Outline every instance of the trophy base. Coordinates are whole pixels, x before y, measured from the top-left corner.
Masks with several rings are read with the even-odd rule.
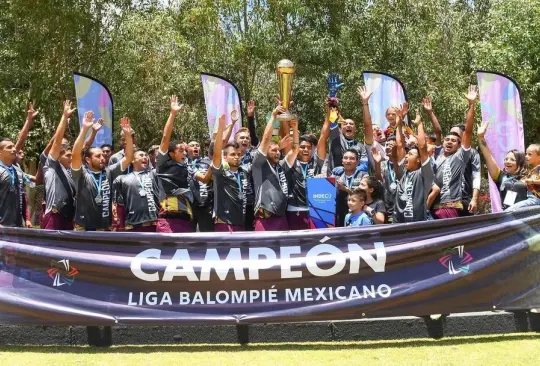
[[[277,121],[283,122],[292,120],[297,119],[297,116],[292,114],[288,112],[285,112],[285,113],[277,115],[276,118]]]

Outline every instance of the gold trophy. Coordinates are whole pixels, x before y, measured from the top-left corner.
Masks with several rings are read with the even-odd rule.
[[[276,68],[276,72],[279,84],[279,90],[280,98],[283,108],[287,111],[284,113],[276,116],[277,121],[287,121],[292,120],[297,118],[288,111],[291,99],[292,91],[292,83],[295,71],[294,64],[289,60],[285,59],[280,61],[279,61]]]

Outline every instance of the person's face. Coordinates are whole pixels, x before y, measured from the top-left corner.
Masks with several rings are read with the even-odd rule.
[[[200,145],[199,143],[195,141],[191,141],[188,145],[187,151],[190,158],[196,158],[200,156]]]
[[[375,189],[369,187],[367,179],[363,179],[360,181],[359,188],[365,191],[370,197],[374,190]]]
[[[540,155],[537,150],[535,146],[532,145],[527,148],[526,153],[526,161],[528,165],[530,168],[534,168],[539,165],[540,165]]]
[[[343,157],[342,163],[345,170],[350,171],[355,170],[358,163],[357,158],[355,154],[351,152],[345,152],[344,156]]]
[[[229,166],[232,167],[238,168],[240,165],[242,155],[241,150],[240,148],[236,149],[230,146],[225,152],[225,159]]]
[[[106,146],[102,148],[102,153],[105,159],[106,163],[107,164],[112,154],[112,149],[110,147]]]
[[[504,171],[512,175],[516,173],[518,169],[518,167],[516,159],[514,153],[510,152],[506,154],[504,161]]]
[[[300,150],[299,152],[298,159],[303,162],[306,162],[310,160],[312,155],[313,148],[312,144],[306,141],[302,141],[299,146]]]
[[[362,201],[358,195],[349,195],[348,198],[347,203],[350,211],[355,212],[362,210],[365,204],[363,200]]]
[[[383,144],[386,140],[386,136],[384,133],[384,131],[378,126],[376,125],[372,127],[373,132],[374,140],[381,144]]]
[[[11,141],[4,141],[0,143],[0,160],[5,164],[10,165],[14,163],[15,161],[16,156],[15,151],[15,146],[13,142]]]
[[[91,156],[86,158],[86,162],[88,166],[91,170],[98,171],[102,171],[105,167],[105,157],[104,157],[101,149],[99,148],[94,148],[91,152]]]
[[[356,135],[357,129],[354,121],[350,119],[347,119],[343,122],[341,130],[345,138],[350,139],[354,139],[355,135]]]
[[[171,154],[171,158],[175,161],[179,163],[184,163],[185,159],[187,155],[187,145],[184,143],[180,143],[178,144],[177,144],[175,149],[173,153]]]
[[[395,108],[389,108],[386,112],[386,118],[389,123],[391,126],[395,126],[396,125],[397,111]]]
[[[410,149],[405,158],[405,168],[409,171],[413,171],[419,169],[421,164],[419,156],[418,151],[417,149]]]
[[[443,146],[445,153],[447,153],[452,154],[456,152],[460,146],[460,142],[458,137],[453,135],[449,135],[444,138],[443,145]]]
[[[280,159],[281,155],[278,144],[271,144],[267,152],[267,158],[270,162],[272,164],[278,164]]]
[[[132,162],[134,170],[139,171],[147,169],[149,165],[149,158],[147,153],[143,151],[138,151],[134,154],[134,158]]]
[[[59,160],[62,165],[65,169],[69,169],[71,165],[72,159],[72,150],[70,149],[66,150],[65,150],[63,154],[60,155]]]
[[[396,145],[396,144],[395,140],[391,140],[386,142],[385,149],[386,154],[389,156],[391,155],[393,150]]]
[[[236,141],[244,151],[249,147],[251,143],[249,134],[246,132],[241,132],[237,134]]]
[[[25,154],[23,150],[19,150],[21,151],[17,152],[16,157],[16,162],[19,163],[23,161],[25,156]]]

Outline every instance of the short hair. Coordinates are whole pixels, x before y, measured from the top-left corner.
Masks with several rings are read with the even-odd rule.
[[[160,147],[160,145],[153,145],[149,148],[148,153],[150,155],[155,154],[156,152]]]
[[[234,149],[240,149],[240,145],[236,142],[229,142],[231,143],[227,143],[223,148],[223,150],[227,150],[230,146],[231,147]]]
[[[248,134],[249,137],[249,129],[245,127],[240,127],[242,128],[239,128],[235,134],[235,140],[236,138],[240,133],[244,132]]]
[[[458,124],[451,127],[452,128],[459,128],[461,131],[462,132],[466,131],[465,130],[465,125],[463,124]]]
[[[111,151],[113,150],[113,146],[110,144],[106,143],[104,144],[103,144],[99,147],[102,149],[106,148],[107,147],[111,149]]]
[[[367,202],[367,193],[363,190],[359,188],[355,188],[349,195],[349,197],[356,196],[361,200],[365,202],[366,200]]]
[[[87,159],[85,158],[90,157],[90,159],[93,155],[92,150],[97,149],[97,147],[90,147],[88,148],[83,150],[83,159]]]
[[[535,150],[536,154],[540,155],[540,144],[530,144],[528,148],[531,148]]]
[[[436,136],[434,135],[429,135],[428,138],[430,141],[436,142]]]
[[[177,141],[171,141],[169,144],[168,149],[168,153],[174,153],[174,150],[175,152],[177,146],[183,143],[182,139]]]
[[[72,147],[68,144],[62,144],[60,150],[60,155],[62,155],[66,153],[67,151],[72,150]]]
[[[300,135],[299,141],[300,143],[304,142],[304,141],[309,143],[313,146],[315,146],[317,145],[317,141],[315,137],[312,135],[306,134],[301,136]]]
[[[354,154],[357,161],[358,159],[359,161],[359,155],[357,150],[352,148],[349,148],[344,151],[343,155],[344,157],[345,153],[349,152]]]

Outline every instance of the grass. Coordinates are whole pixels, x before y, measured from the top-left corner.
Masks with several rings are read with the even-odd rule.
[[[124,365],[178,365],[292,365],[394,365],[398,364],[419,365],[537,365],[540,358],[540,334],[528,333],[516,334],[445,338],[438,340],[417,339],[413,340],[397,340],[358,342],[298,343],[234,345],[172,345],[114,346],[110,348],[94,348],[78,346],[0,346],[0,357],[3,365]]]

